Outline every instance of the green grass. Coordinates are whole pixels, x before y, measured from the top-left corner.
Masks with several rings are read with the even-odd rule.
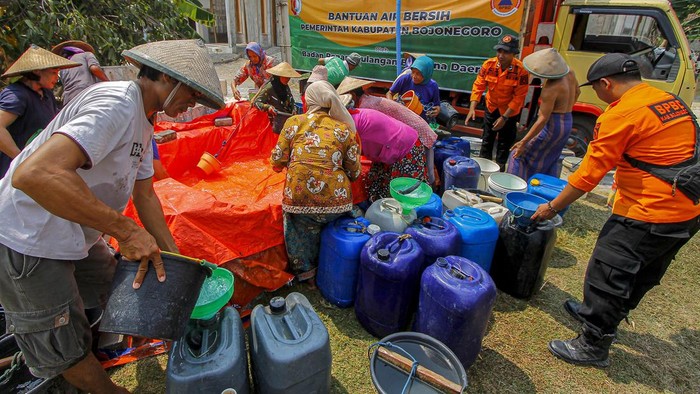
[[[579,325],[562,309],[562,301],[571,297],[581,300],[585,268],[599,230],[608,215],[608,210],[584,200],[573,205],[567,213],[564,226],[559,230],[557,245],[541,291],[528,301],[519,300],[499,292],[479,359],[468,371],[469,393],[642,393],[653,392],[700,393],[700,310],[697,305],[700,282],[700,237],[696,237],[683,248],[663,279],[662,284],[653,289],[630,315],[631,325],[624,322],[619,327],[618,342],[611,350],[611,366],[606,369],[572,366],[553,357],[546,348],[551,339],[567,339],[576,335]],[[333,357],[333,393],[374,393],[369,373],[367,349],[376,339],[367,334],[355,318],[353,309],[340,309],[328,306],[317,291],[302,287],[293,287],[260,297],[262,303],[273,295],[283,295],[297,290],[308,297],[329,330]],[[138,393],[160,393],[164,391],[167,356],[163,355],[110,370],[113,380]]]

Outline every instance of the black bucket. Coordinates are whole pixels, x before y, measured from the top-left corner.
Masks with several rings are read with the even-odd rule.
[[[110,295],[100,326],[100,331],[169,340],[179,339],[184,334],[186,326],[197,300],[205,277],[211,274],[213,264],[179,255],[165,252],[161,254],[167,277],[165,282],[159,282],[154,269],[150,267],[139,290],[133,289],[132,285],[140,263],[119,258]]]
[[[422,366],[433,371],[461,387],[463,393],[467,387],[467,378],[466,371],[457,357],[447,346],[438,340],[428,335],[415,332],[398,332],[385,337],[379,342],[385,344],[389,342],[393,345],[400,347],[403,351],[390,347],[388,349],[408,358],[404,351],[409,354]],[[378,393],[383,394],[401,393],[408,379],[408,373],[380,359],[375,349],[370,360],[370,369],[372,382]],[[406,390],[406,394],[437,394],[443,392],[436,388],[414,377]]]
[[[444,127],[449,131],[456,125],[459,119],[459,114],[452,105],[447,102],[443,101],[440,104],[440,111],[437,117],[438,123]]]

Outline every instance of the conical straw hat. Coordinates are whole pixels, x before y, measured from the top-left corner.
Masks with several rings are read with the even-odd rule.
[[[356,89],[364,86],[369,85],[375,83],[372,81],[364,80],[351,77],[345,77],[340,84],[337,89],[337,93],[340,95],[348,93]]]
[[[564,77],[569,71],[569,67],[561,55],[553,48],[548,48],[532,53],[523,59],[523,65],[530,73],[538,77],[548,79],[558,79]]]
[[[59,43],[50,50],[55,54],[60,55],[63,48],[69,46],[79,48],[87,52],[95,52],[94,48],[86,42],[79,40],[70,40]]]
[[[279,64],[266,70],[269,74],[281,77],[296,78],[302,77],[300,76],[302,75],[295,71],[290,64],[286,62],[283,62]]]
[[[223,108],[225,104],[222,96],[219,79],[209,54],[202,40],[168,40],[143,44],[122,52],[122,56],[139,68],[144,64],[158,71],[163,72],[202,94],[197,101],[206,106],[213,108]]]
[[[74,62],[52,53],[49,51],[32,44],[2,75],[2,78],[17,76],[28,72],[54,68],[62,69],[80,66],[80,63]]]

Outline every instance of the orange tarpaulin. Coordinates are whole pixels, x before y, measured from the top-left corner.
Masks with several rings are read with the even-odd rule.
[[[162,162],[172,177],[154,183],[154,188],[161,202],[168,225],[182,254],[212,262],[231,270],[236,277],[233,303],[244,307],[263,290],[275,290],[289,282],[293,276],[286,272],[287,260],[284,244],[281,203],[285,174],[272,171],[269,161],[269,155],[279,136],[273,133],[267,114],[250,107],[248,102],[237,102],[215,113],[198,118],[188,123],[158,122],[155,127],[156,132],[171,129],[177,131],[177,139],[158,146]],[[195,166],[204,152],[217,154],[223,168],[221,172],[206,176]],[[356,203],[367,199],[361,182],[353,184],[353,196]],[[213,126],[214,118],[232,116],[234,126],[218,127]],[[130,203],[125,212],[129,216],[136,218],[134,206]],[[363,161],[363,169],[366,174],[369,163]]]

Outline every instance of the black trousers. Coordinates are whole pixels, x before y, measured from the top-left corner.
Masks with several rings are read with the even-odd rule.
[[[516,138],[516,124],[519,118],[519,114],[511,116],[504,126],[500,129],[496,131],[493,130],[493,123],[502,115],[497,108],[494,112],[489,112],[487,108],[485,111],[481,150],[480,151],[480,157],[485,158],[489,160],[493,160],[492,155],[494,144],[498,135],[496,157],[496,161],[501,167],[502,172],[507,162],[510,149],[514,143]]]
[[[658,284],[678,251],[700,228],[700,216],[685,222],[666,224],[653,224],[635,220],[616,215],[612,215],[602,228],[587,269],[584,285],[584,297],[579,313],[585,321],[583,329],[597,337],[615,332],[619,323],[636,307],[647,292]]]

